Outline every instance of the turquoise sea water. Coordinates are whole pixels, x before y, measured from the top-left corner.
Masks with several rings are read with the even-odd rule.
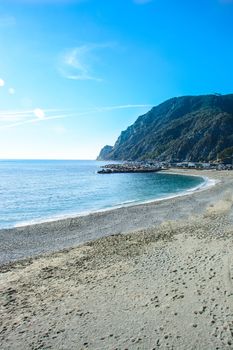
[[[125,205],[134,204],[146,201],[172,196],[199,186],[204,182],[203,178],[167,174],[163,173],[133,174],[121,174],[101,175],[96,173],[100,166],[107,162],[85,161],[30,161],[15,161],[0,161],[0,228],[7,228],[28,223],[45,221],[58,218]]]

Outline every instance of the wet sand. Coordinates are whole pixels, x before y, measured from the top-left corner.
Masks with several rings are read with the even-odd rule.
[[[90,215],[86,217],[27,227],[5,232],[11,236],[7,243],[1,231],[5,254],[3,262],[25,257],[23,245],[33,241],[30,235],[43,246],[32,251],[32,255],[50,251],[54,239],[55,249],[61,247],[60,243],[68,239],[67,248],[73,245],[80,244],[79,246],[59,252],[2,265],[0,269],[1,296],[0,349],[174,349],[233,349],[233,176],[233,172],[208,172],[199,173],[222,181],[215,186],[207,190],[186,196],[155,203],[146,204]],[[89,242],[81,243],[87,233]],[[108,237],[91,240],[104,235]]]

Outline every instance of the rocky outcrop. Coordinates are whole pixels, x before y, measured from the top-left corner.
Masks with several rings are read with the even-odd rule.
[[[113,148],[112,146],[107,145],[105,146],[104,146],[100,152],[99,157],[98,155],[97,160],[104,160],[109,159],[108,157],[111,152],[112,152]]]

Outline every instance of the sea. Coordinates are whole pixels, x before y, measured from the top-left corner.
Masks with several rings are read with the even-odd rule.
[[[151,173],[97,174],[101,166],[107,164],[107,162],[75,160],[0,160],[0,229],[13,227],[43,222],[80,215],[84,215],[93,212],[152,201],[188,193],[204,186],[207,180],[202,177],[178,175],[161,172]]]

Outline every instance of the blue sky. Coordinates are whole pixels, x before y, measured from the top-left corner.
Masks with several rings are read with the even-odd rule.
[[[114,143],[120,132],[153,106],[173,96],[214,93],[232,93],[233,69],[233,1],[228,0],[63,0],[2,0],[0,6],[0,158],[94,159],[103,145]]]

